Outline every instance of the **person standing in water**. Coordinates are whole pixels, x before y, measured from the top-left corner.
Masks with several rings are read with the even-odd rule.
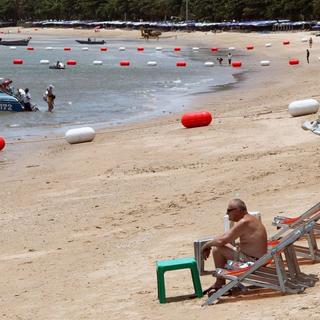
[[[227,56],[229,65],[231,65],[232,59],[232,54],[229,52]]]
[[[53,93],[54,86],[53,85],[49,85],[43,96],[44,101],[46,101],[48,105],[48,112],[52,112],[54,108],[54,101],[56,97],[55,96]]]
[[[307,62],[309,65],[309,61],[310,53],[309,49],[306,49],[306,54]]]
[[[311,36],[309,39],[309,48],[312,48],[313,40]]]

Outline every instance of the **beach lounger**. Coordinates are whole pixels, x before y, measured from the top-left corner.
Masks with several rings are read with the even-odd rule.
[[[320,212],[320,202],[314,206],[301,215],[297,217],[292,218],[281,216],[277,216],[274,218],[273,225],[277,226],[279,230],[271,239],[275,240],[281,238],[282,234],[289,229],[293,229],[300,225],[305,223],[318,213]],[[298,256],[315,261],[320,260],[320,250],[319,250],[316,238],[317,235],[320,235],[320,224],[317,222],[312,231],[311,231],[306,235],[308,246],[304,246],[295,244],[295,249]]]
[[[294,229],[287,229],[281,232],[282,237],[276,245],[251,266],[244,270],[238,270],[238,272],[229,272],[224,269],[216,269],[216,275],[223,277],[229,282],[211,295],[203,305],[209,305],[218,301],[219,298],[234,288],[246,285],[253,285],[257,287],[272,289],[285,293],[301,293],[307,288],[314,285],[318,280],[316,276],[303,274],[300,270],[297,260],[294,245],[295,241],[312,231],[320,217],[320,211],[311,217],[308,221],[303,223]],[[285,255],[286,262],[285,264],[282,255]]]

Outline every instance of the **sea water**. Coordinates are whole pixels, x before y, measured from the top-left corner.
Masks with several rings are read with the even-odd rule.
[[[196,94],[209,91],[219,86],[236,82],[234,70],[226,65],[226,58],[223,65],[219,66],[216,56],[226,56],[227,52],[221,51],[216,55],[211,54],[210,48],[200,48],[196,51],[189,47],[181,47],[181,52],[175,52],[173,48],[160,41],[147,42],[119,39],[109,41],[103,46],[108,48],[107,52],[100,51],[101,45],[81,45],[76,43],[74,39],[69,37],[55,38],[47,38],[39,36],[28,44],[35,49],[30,51],[25,47],[17,47],[14,51],[10,47],[0,46],[0,78],[12,78],[15,89],[29,87],[33,101],[41,111],[26,113],[22,112],[16,113],[0,112],[0,135],[8,137],[26,137],[41,135],[57,135],[70,128],[82,126],[90,126],[94,128],[112,126],[147,119],[174,112],[182,112],[186,107],[190,98]],[[53,113],[46,112],[47,108],[46,102],[42,98],[48,84],[54,85],[54,94],[56,95],[55,108]],[[49,60],[52,65],[58,60],[65,63],[69,59],[76,60],[77,66],[66,66],[66,70],[55,70],[49,69],[49,65],[40,64],[40,60]],[[118,64],[123,60],[130,61],[130,67],[122,67]],[[176,62],[182,60],[187,63],[187,67],[176,67]],[[13,65],[13,59],[24,59],[23,65]],[[207,61],[215,62],[215,67],[206,67],[203,63]],[[156,61],[158,66],[148,66],[148,61]],[[102,61],[103,65],[92,65],[95,60]],[[145,47],[143,53],[136,49],[141,46]],[[64,51],[64,47],[70,47],[72,51]],[[126,51],[120,51],[119,47],[125,47]],[[162,51],[155,49],[162,45]],[[88,46],[87,52],[81,49]],[[52,46],[52,51],[46,48]]]

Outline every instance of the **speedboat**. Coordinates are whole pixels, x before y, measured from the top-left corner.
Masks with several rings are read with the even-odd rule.
[[[21,104],[17,98],[1,91],[0,92],[0,112],[3,111],[16,112],[20,112],[24,111],[23,105]]]
[[[65,69],[65,64],[61,62],[57,63],[54,64],[49,66],[49,69],[59,69],[57,70],[63,69],[61,70]]]
[[[96,45],[101,45],[106,43],[105,40],[93,40],[89,38],[88,40],[74,40],[77,42],[81,44]]]

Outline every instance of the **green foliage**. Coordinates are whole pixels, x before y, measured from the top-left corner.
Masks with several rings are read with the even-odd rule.
[[[152,21],[159,20],[184,20],[186,16],[186,4],[188,1],[188,7],[189,19],[193,19],[199,21],[213,21],[259,19],[280,19],[303,20],[318,19],[320,16],[320,0],[216,0],[36,0],[0,0],[0,16],[3,21],[35,20],[48,19],[69,20],[73,19],[92,20],[148,20]]]

